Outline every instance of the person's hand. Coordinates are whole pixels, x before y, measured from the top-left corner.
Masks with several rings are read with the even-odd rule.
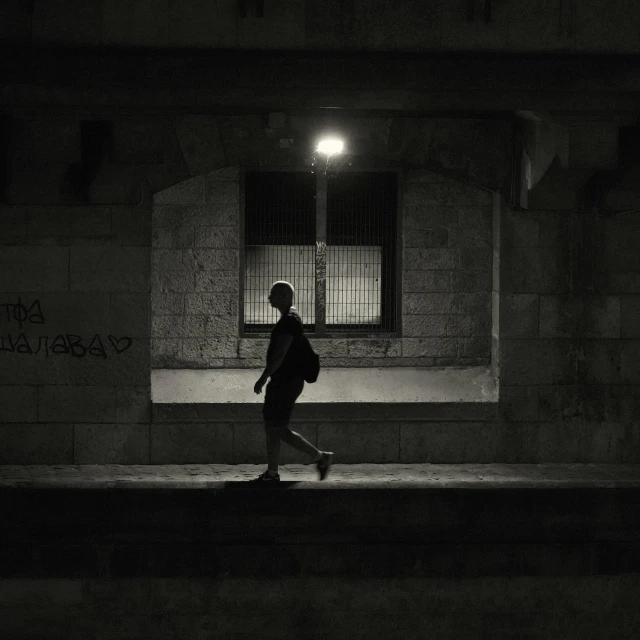
[[[256,394],[260,394],[265,383],[265,381],[261,376],[258,381],[255,383],[254,387],[254,391]]]

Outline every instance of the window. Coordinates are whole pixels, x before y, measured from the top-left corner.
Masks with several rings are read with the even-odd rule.
[[[396,234],[397,176],[395,172],[369,172],[343,171],[333,174],[297,172],[247,171],[245,175],[243,322],[245,333],[263,333],[278,320],[278,311],[270,307],[267,298],[272,282],[284,279],[292,283],[296,292],[294,303],[307,329],[319,335],[390,332],[396,329]]]

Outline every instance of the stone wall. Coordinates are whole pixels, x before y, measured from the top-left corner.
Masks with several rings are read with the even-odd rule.
[[[402,307],[401,330],[396,337],[311,338],[326,367],[486,365],[490,362],[492,225],[490,192],[426,170],[407,171],[398,215],[403,233],[399,259],[402,266]],[[268,339],[241,336],[238,318],[241,276],[238,271],[240,222],[238,168],[215,170],[154,194],[153,217],[152,317],[153,355],[152,366],[160,368],[227,368],[264,366]]]
[[[444,51],[459,50],[610,52],[636,53],[640,44],[638,11],[633,0],[616,0],[614,10],[595,0],[549,0],[541,5],[521,0],[503,3],[480,0],[473,3],[406,0],[399,4],[394,0],[349,0],[290,0],[270,3],[247,0],[244,13],[237,2],[218,2],[212,5],[193,0],[149,4],[147,0],[131,0],[124,2],[94,0],[80,4],[64,0],[37,0],[30,4],[14,2],[3,8],[0,23],[0,37],[3,41],[61,45],[229,48]]]
[[[237,174],[225,168],[253,165],[261,153],[273,166],[291,161],[298,148],[284,152],[278,143],[296,129],[292,120],[279,132],[261,114],[224,116],[172,110],[156,98],[176,99],[176,92],[107,83],[104,76],[81,95],[60,84],[35,83],[27,78],[1,94],[8,114],[2,120],[5,149],[0,220],[0,461],[4,463],[143,463],[172,460],[172,451],[190,451],[185,444],[197,431],[212,448],[211,461],[229,448],[215,439],[224,429],[210,429],[214,420],[152,422],[150,392],[153,254],[172,258],[175,272],[153,281],[168,307],[153,307],[154,332],[173,325],[162,316],[183,316],[180,336],[158,336],[153,353],[189,355],[189,367],[207,364],[201,353],[219,353],[213,365],[256,366],[263,363],[264,345],[225,339],[237,319],[235,291],[207,291],[208,287],[230,287],[235,284],[228,267],[237,248],[228,246],[237,223],[223,212],[239,212]],[[599,128],[584,114],[573,117],[568,168],[555,162],[529,195],[530,211],[512,211],[503,206],[494,241],[494,308],[500,308],[499,334],[493,336],[501,366],[499,419],[458,419],[455,406],[424,422],[412,418],[411,432],[417,434],[411,460],[428,462],[435,457],[429,434],[435,432],[447,461],[638,461],[640,449],[640,335],[640,283],[637,169],[633,155],[623,167],[614,168],[621,115],[602,115]],[[485,282],[488,261],[475,270],[487,236],[473,231],[467,214],[478,215],[478,226],[491,211],[489,199],[475,202],[491,189],[507,200],[512,124],[498,118],[433,118],[423,127],[419,117],[396,118],[378,115],[343,118],[341,123],[355,134],[357,155],[381,166],[390,161],[406,169],[404,210],[405,238],[421,246],[405,246],[405,287],[404,335],[399,356],[371,357],[373,345],[339,344],[322,356],[337,361],[357,354],[362,366],[415,362],[437,364],[427,349],[455,343],[457,349],[475,348],[479,315],[458,305],[489,294],[472,290]],[[339,444],[394,437],[406,422],[406,416],[389,423],[378,416],[327,417],[329,411],[309,424],[333,423],[326,432]],[[85,122],[113,122],[113,134],[98,158],[82,150]],[[420,99],[435,100],[447,93],[448,104],[468,105],[468,96],[432,86]],[[198,202],[151,201],[199,184]],[[595,108],[601,103],[572,84],[571,104],[577,109]],[[544,103],[567,106],[566,97],[544,92]],[[617,87],[601,99],[620,105],[624,91]],[[311,130],[328,119],[297,116]],[[39,96],[55,95],[57,107],[42,105]],[[241,426],[248,434],[259,427],[257,418]],[[238,122],[248,118],[254,133],[249,137]],[[145,94],[150,103],[140,108],[132,96]],[[414,215],[432,194],[441,198]],[[368,104],[365,89],[358,89],[361,108]],[[606,88],[610,85],[591,76],[592,87]],[[357,78],[357,66],[345,65],[345,71]],[[392,97],[400,105],[406,94],[399,90]],[[438,174],[438,189],[424,188]],[[283,111],[292,105],[271,97]],[[429,83],[443,82],[443,76],[430,75]],[[296,104],[315,95],[309,88]],[[534,90],[526,100],[543,100]],[[590,185],[604,171],[605,182]],[[445,238],[448,246],[427,246]],[[452,255],[464,269],[452,269]],[[190,76],[190,91],[201,90]],[[173,236],[177,221],[184,236]],[[210,225],[218,214],[223,225]],[[473,181],[485,188],[462,186]]]

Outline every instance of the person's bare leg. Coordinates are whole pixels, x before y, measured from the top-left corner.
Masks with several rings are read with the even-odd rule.
[[[279,427],[278,431],[281,440],[296,449],[307,454],[312,457],[313,461],[316,461],[320,459],[322,452],[305,439],[302,435],[289,429],[285,424]]]
[[[278,427],[272,423],[265,423],[266,441],[267,454],[268,470],[273,473],[278,473],[280,451],[280,435]]]

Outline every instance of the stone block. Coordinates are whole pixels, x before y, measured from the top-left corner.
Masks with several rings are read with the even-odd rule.
[[[577,353],[577,366],[578,380],[588,384],[622,384],[621,365],[621,351],[622,343],[617,340],[583,340]]]
[[[212,359],[229,358],[237,357],[238,351],[238,340],[235,338],[209,338],[205,339],[183,339],[183,356],[186,361],[202,364],[211,361]]]
[[[225,155],[216,116],[201,114],[188,114],[183,116],[178,116],[175,121],[175,128],[190,174],[196,176],[205,173],[213,168],[222,167],[226,164]],[[192,6],[186,13],[192,14],[193,8]],[[193,46],[194,42],[190,42],[187,46]]]
[[[151,310],[153,315],[180,315],[184,313],[185,303],[185,295],[181,293],[173,293],[163,292],[161,293],[154,291],[151,297]]]
[[[0,205],[0,245],[10,245],[27,244],[27,231],[30,212],[28,207],[23,207]]]
[[[640,295],[626,295],[620,297],[620,337],[623,339],[636,338],[640,338]]]
[[[151,216],[153,229],[164,227],[181,227],[186,225],[192,218],[190,213],[192,209],[203,210],[203,207],[174,204],[159,204],[154,201],[152,207],[152,211]]]
[[[500,298],[500,333],[502,337],[515,338],[534,338],[538,337],[539,317],[539,296],[535,294],[503,294]]]
[[[220,293],[194,293],[185,295],[185,315],[229,315],[236,314],[238,310],[238,303],[237,296],[232,294]]]
[[[181,270],[161,271],[154,274],[152,284],[152,290],[154,294],[161,295],[165,293],[189,293],[195,291],[195,275],[192,270],[186,269],[179,269]]]
[[[503,246],[522,247],[534,247],[539,245],[540,241],[540,234],[541,230],[537,215],[529,212],[507,211],[504,213],[505,219],[504,232],[502,240]]]
[[[149,424],[75,424],[74,429],[74,464],[149,464]]]
[[[574,296],[540,296],[540,336],[548,338],[569,337],[578,335],[578,327],[581,320],[583,303],[582,298]]]
[[[405,248],[403,263],[406,270],[415,270],[424,271],[446,269],[456,269],[458,266],[458,253],[457,249],[451,248],[433,248],[427,249]]]
[[[238,356],[241,358],[246,358],[265,359],[267,350],[269,344],[269,340],[244,338],[238,340]]]
[[[480,314],[484,313],[490,316],[492,309],[492,297],[490,292],[472,292],[470,293],[455,293],[453,299],[453,312],[457,314],[471,314],[473,313]]]
[[[11,179],[7,189],[8,193],[8,203],[18,205],[50,205],[66,201],[65,196],[61,193],[60,186],[64,184],[68,174],[68,164],[51,164],[46,167],[26,168],[13,168],[11,175]]]
[[[31,211],[29,218],[29,243],[34,244],[41,244],[67,246],[81,244],[97,245],[111,243],[112,229],[112,218],[110,208],[102,206],[76,206],[63,206],[39,207]]]
[[[405,338],[414,337],[443,337],[447,335],[447,326],[450,316],[446,315],[407,315],[403,320],[403,335]]]
[[[458,354],[458,349],[457,340],[453,338],[405,338],[402,343],[402,355],[406,357],[456,357]]]
[[[73,424],[52,424],[42,423],[40,424],[16,424],[0,425],[0,464],[7,465],[40,465],[73,464]]]
[[[4,331],[0,335],[0,347],[2,355],[0,359],[0,384],[16,385],[29,385],[66,384],[69,379],[68,357],[61,355],[51,355],[47,357],[44,352],[45,348],[36,337],[28,341],[32,348],[36,351],[40,348],[40,353],[31,355],[14,351],[4,351],[9,348],[9,341]],[[15,342],[16,335],[12,336]]]
[[[451,276],[450,291],[455,292],[476,292],[491,291],[492,283],[492,274],[490,270],[476,270],[474,271],[455,271],[451,272]]]
[[[489,335],[484,336],[478,336],[466,338],[458,338],[458,355],[467,358],[490,358],[491,354],[491,340]]]
[[[152,317],[152,334],[154,338],[169,338],[173,337],[177,338],[184,337],[184,316],[167,316],[156,316]],[[203,332],[204,330],[204,315],[202,318]]]
[[[70,289],[74,291],[106,291],[111,292],[146,293],[150,292],[150,251],[148,247],[71,247],[70,252]]]
[[[400,430],[400,462],[405,463],[459,464],[470,463],[489,463],[495,461],[499,434],[499,429],[495,423],[487,422],[431,422],[415,423],[401,423]]]
[[[234,368],[257,369],[263,369],[265,364],[264,358],[239,359],[225,358],[223,361],[223,368]]]
[[[315,339],[311,337],[310,342],[315,352],[322,358],[346,358],[348,355],[348,340],[342,339]]]
[[[384,422],[352,422],[348,423],[318,423],[318,445],[321,449],[335,452],[342,464],[374,462],[379,463],[388,463],[399,462],[400,427],[398,423]]]
[[[81,162],[80,122],[76,120],[52,119],[44,119],[40,120],[31,120],[23,123],[24,143],[28,145],[29,164],[33,167],[46,167],[52,164],[71,164]]]
[[[405,234],[405,239],[404,243],[405,247],[416,247],[420,248],[427,247],[446,247],[449,241],[449,231],[444,227],[436,227],[427,229],[412,229],[409,233]]]
[[[618,167],[619,156],[618,149],[619,127],[616,122],[591,122],[583,125],[573,125],[569,127],[569,166],[575,169],[589,169],[593,170],[614,169]]]
[[[567,340],[525,340],[508,338],[501,341],[500,357],[501,377],[514,385],[559,384],[566,384],[572,381],[575,369],[573,348],[571,342]]]
[[[234,460],[233,441],[233,433],[234,427],[233,423],[179,424],[151,424],[151,435],[150,464],[232,464]]]
[[[151,391],[148,385],[140,386],[117,386],[117,420],[118,424],[129,423],[148,423],[151,419]]]
[[[219,182],[234,181],[239,184],[240,176],[240,170],[238,166],[227,166],[208,172],[205,177],[206,183],[213,182]]]
[[[451,226],[449,229],[449,244],[453,246],[468,248],[483,248],[492,247],[492,228],[489,226],[485,228],[475,227],[470,228],[458,226]]]
[[[38,415],[37,386],[29,386],[13,385],[11,386],[0,386],[0,422],[36,422]]]
[[[7,292],[64,292],[69,290],[69,249],[61,247],[5,247],[0,248],[0,291]]]
[[[138,206],[118,206],[110,207],[112,223],[112,233],[115,243],[121,246],[150,246],[152,243],[152,217],[150,208],[146,203]]]
[[[620,299],[616,297],[609,297],[589,296],[585,297],[571,296],[540,296],[540,337],[568,337],[577,336],[587,338],[615,338],[620,336]]]
[[[83,341],[91,342],[92,337],[96,334],[106,335],[110,332],[111,300],[109,293],[80,293],[62,292],[54,294],[45,293],[30,297],[20,296],[23,306],[30,308],[35,304],[41,312],[43,321],[41,325],[29,323],[30,330],[42,335],[49,335],[51,340],[59,334],[75,334],[83,337]]]
[[[142,165],[124,165],[104,163],[99,167],[97,175],[89,187],[89,202],[105,205],[125,205],[133,207],[140,203],[143,196],[144,187],[148,174]]]
[[[166,205],[173,204],[178,205],[201,204],[205,202],[205,186],[204,176],[196,176],[158,192],[153,195],[153,203],[155,209],[155,205]]]
[[[455,313],[456,307],[456,295],[449,293],[403,293],[403,314],[408,315],[438,315]]]
[[[570,226],[572,218],[572,214],[565,211],[558,212],[552,211],[538,211],[536,217],[539,222],[539,246],[547,247],[568,246],[569,238]]]
[[[465,206],[461,207],[456,207],[457,217],[457,224],[467,228],[492,229],[492,220],[493,222],[492,208],[487,206],[477,207],[479,206]]]
[[[123,352],[115,354],[110,353],[109,361],[109,366],[112,384],[141,386],[140,385],[148,384],[150,377],[151,347],[150,340],[146,339],[133,339],[130,347]]]
[[[539,410],[539,419],[544,422],[560,422],[573,421],[593,423],[602,422],[618,422],[621,414],[620,395],[603,385],[563,385],[561,386],[538,386]]]
[[[172,339],[160,339],[154,337],[151,344],[151,363],[153,368],[160,368],[180,366],[182,362],[182,340],[174,338]]]
[[[620,298],[612,296],[588,296],[583,299],[582,313],[578,327],[581,336],[587,338],[621,338],[621,315]]]
[[[420,270],[403,271],[403,291],[408,292],[447,292],[451,291],[451,272],[443,270],[426,271]]]
[[[463,247],[459,249],[459,269],[466,270],[480,270],[491,271],[493,263],[493,253],[491,247],[483,247],[469,248]]]
[[[47,421],[58,422],[83,422],[110,423],[116,422],[116,413],[117,401],[116,390],[115,386],[57,385],[49,385],[43,387],[39,390],[38,407],[39,416],[46,417]]]
[[[239,279],[237,271],[219,270],[214,271],[199,271],[195,272],[195,292],[210,292],[239,293]]]
[[[235,181],[220,180],[214,179],[208,179],[206,182],[206,195],[205,202],[211,205],[212,209],[236,210],[239,214],[240,194],[239,182]]]
[[[353,339],[348,341],[348,348],[349,356],[354,358],[365,357],[374,358],[397,357],[401,356],[401,340],[377,339],[372,340],[364,339]]]
[[[537,421],[539,408],[538,405],[538,386],[519,386],[505,385],[501,380],[499,399],[499,404],[500,414],[503,419],[510,422]]]
[[[458,222],[458,211],[456,207],[439,204],[410,204],[405,202],[402,207],[403,223],[405,237],[417,229],[427,229],[437,226],[447,227]]]
[[[535,248],[523,247],[504,247],[501,256],[501,285],[504,293],[539,293],[556,294],[569,293],[570,275],[568,267],[568,255],[564,254],[560,248],[540,247]]]
[[[152,245],[154,250],[163,248],[176,249],[191,248],[195,246],[195,226],[187,223],[177,226],[154,226],[152,234]]]
[[[116,164],[139,165],[148,165],[161,164],[165,162],[165,124],[161,118],[147,116],[139,119],[115,119],[113,127],[113,143],[111,153],[111,161]]]
[[[633,384],[640,385],[640,340],[625,340],[620,343],[620,362],[622,382],[626,384]]]
[[[215,249],[184,249],[183,260],[184,267],[195,271],[228,270],[237,270],[239,262],[239,254],[238,249],[224,249],[219,248]]]
[[[131,337],[140,339],[150,337],[150,294],[119,294],[115,293],[111,295],[111,303],[110,307],[111,323],[110,329],[114,335]]]
[[[238,319],[236,315],[220,316],[208,316],[204,317],[205,323],[203,335],[209,337],[237,337],[238,333]],[[190,337],[192,329],[192,321],[198,321],[202,318],[198,316],[185,316],[184,323],[185,333],[185,337]]]
[[[196,231],[195,240],[195,247],[210,248],[235,248],[239,247],[239,231],[237,226],[231,227],[198,227]]]
[[[152,271],[154,274],[162,271],[168,271],[179,270],[183,268],[183,250],[173,249],[163,249],[153,248],[151,253]]]
[[[233,425],[234,431],[234,453],[233,464],[266,464],[266,437],[262,422],[249,423],[243,422],[238,422]],[[299,434],[314,446],[318,446],[317,425],[313,423],[295,422],[296,408],[294,406],[293,419],[289,426],[291,430]],[[280,464],[307,464],[311,459],[303,453],[289,446],[285,443],[281,443],[280,456]]]
[[[482,336],[489,335],[491,331],[491,317],[487,315],[469,314],[465,315],[453,315],[447,316],[446,329],[446,336],[464,337],[465,336]]]

